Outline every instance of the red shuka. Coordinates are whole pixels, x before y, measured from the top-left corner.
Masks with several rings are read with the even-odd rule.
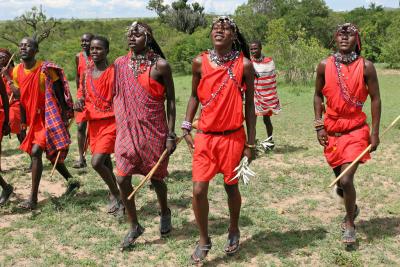
[[[21,118],[20,111],[20,104],[19,100],[14,97],[13,96],[9,104],[9,122],[11,130],[11,133],[18,134],[20,133]],[[5,77],[2,77],[6,90],[9,99],[11,97],[12,91]],[[13,79],[13,69],[10,69],[9,72],[11,79]],[[2,107],[3,106],[1,97],[0,99],[0,107]],[[2,109],[0,112],[3,112]]]
[[[234,168],[239,164],[244,147],[246,137],[242,126],[244,118],[243,112],[242,95],[239,87],[242,83],[243,69],[243,53],[234,62],[232,68],[236,82],[229,78],[226,84],[213,100],[207,104],[213,93],[217,92],[221,85],[228,75],[226,68],[221,66],[217,67],[213,67],[210,63],[209,58],[209,54],[206,52],[201,55],[202,61],[201,79],[197,89],[197,93],[200,103],[206,106],[201,110],[201,114],[199,120],[199,129],[204,133],[197,133],[195,137],[195,149],[193,159],[193,169],[192,171],[193,181],[209,181],[218,173],[223,173],[225,183],[230,184],[235,184],[238,180],[230,181],[235,175]],[[232,133],[225,135],[206,134],[208,132],[221,132],[229,130],[237,130]]]
[[[333,56],[329,57],[326,64],[325,73],[325,85],[322,91],[323,95],[326,97],[327,107],[324,120],[325,128],[328,133],[328,145],[324,150],[325,157],[332,168],[334,168],[353,161],[369,144],[369,127],[366,122],[366,115],[362,110],[362,106],[357,106],[352,104],[345,100],[342,90],[339,85],[338,76]],[[342,77],[347,86],[348,94],[355,99],[363,103],[367,100],[368,90],[364,80],[364,59],[361,57],[354,62],[348,65],[341,64]],[[362,163],[366,162],[370,157],[369,152],[359,161]]]
[[[91,58],[90,56],[86,57],[84,54],[86,52],[82,51],[79,53],[78,62],[77,73],[79,76],[81,81],[88,66],[90,66],[91,62]],[[85,121],[85,114],[82,112],[76,112],[75,115],[75,119],[78,124]],[[77,96],[76,94],[77,99],[81,98],[82,96],[79,91],[78,89],[77,91]]]
[[[112,103],[114,83],[114,65],[111,65],[97,78],[92,77],[92,70],[90,67],[85,73],[84,86],[81,85],[78,93],[85,97],[85,110],[81,113],[85,114],[82,117],[89,122],[88,128],[91,152],[93,154],[97,153],[106,154],[110,154],[114,152],[116,133],[114,112],[112,107]]]

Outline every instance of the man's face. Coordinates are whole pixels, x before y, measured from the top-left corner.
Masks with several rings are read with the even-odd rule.
[[[99,40],[92,40],[90,46],[90,54],[92,58],[93,62],[98,63],[96,62],[100,62],[106,60],[106,59],[108,52],[104,46],[103,42]]]
[[[336,36],[336,41],[337,47],[341,52],[348,53],[355,51],[356,41],[357,43],[356,37],[356,33],[353,31],[346,30],[342,30],[338,32]]]
[[[82,49],[88,52],[89,52],[90,47],[91,37],[90,35],[84,34],[81,38],[81,45]]]
[[[8,62],[8,58],[7,54],[0,52],[0,68],[4,67],[6,66]]]
[[[234,32],[232,28],[228,23],[221,21],[219,21],[214,24],[212,28],[211,35],[212,41],[214,46],[224,46],[222,47],[228,46],[228,45],[233,43],[235,36]]]
[[[261,54],[261,48],[258,44],[254,43],[252,44],[250,44],[250,52],[252,56],[256,58],[260,58]]]
[[[36,46],[33,40],[27,38],[23,38],[19,44],[19,52],[22,60],[27,60],[34,59],[35,56],[38,51]]]
[[[128,45],[130,49],[136,53],[139,53],[145,50],[146,46],[146,36],[145,32],[138,30],[130,30],[128,33]]]

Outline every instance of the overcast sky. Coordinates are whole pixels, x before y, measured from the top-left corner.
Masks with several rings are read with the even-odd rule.
[[[150,17],[156,14],[146,9],[147,0],[111,0],[107,1],[97,0],[31,0],[0,0],[0,20],[12,19],[35,5],[37,6],[42,5],[45,10],[47,15],[57,18],[118,18],[141,17]],[[399,7],[399,0],[378,0],[374,1],[368,0],[326,0],[327,5],[332,9],[338,11],[350,10],[356,7],[364,6],[367,7],[371,1],[379,5],[387,7]],[[247,0],[196,0],[204,6],[207,13],[230,14],[240,5],[247,2]],[[174,0],[165,0],[164,3],[170,3]]]

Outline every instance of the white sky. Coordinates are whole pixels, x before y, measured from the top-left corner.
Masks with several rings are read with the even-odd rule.
[[[49,17],[62,18],[116,18],[149,17],[154,16],[156,14],[146,9],[147,0],[111,0],[107,1],[101,0],[48,0],[0,0],[0,20],[12,19],[34,6],[42,5]],[[215,1],[207,0],[196,0],[204,6],[207,13],[230,14],[240,5],[247,2],[247,0],[219,0]],[[338,11],[350,10],[356,7],[364,6],[367,7],[372,0],[326,0],[327,5],[332,9]],[[399,0],[376,0],[375,3],[387,7],[399,7]],[[164,3],[170,3],[174,0],[165,0]]]

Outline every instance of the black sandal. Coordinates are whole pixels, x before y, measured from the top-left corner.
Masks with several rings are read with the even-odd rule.
[[[239,243],[240,237],[240,232],[236,232],[238,233],[230,233],[228,234],[228,238],[226,244],[224,248],[226,255],[231,256],[235,254],[236,254],[239,249],[240,245]]]
[[[144,232],[145,230],[139,223],[134,230],[130,230],[126,236],[124,238],[123,242],[121,243],[120,250],[121,252],[132,247],[135,243],[136,239],[142,235]]]
[[[196,265],[202,263],[207,256],[209,251],[212,247],[211,237],[208,237],[208,243],[202,246],[198,245],[200,244],[198,242],[193,253],[191,256],[191,258],[192,264]]]
[[[171,211],[168,207],[168,214],[166,215],[161,215],[160,213],[160,228],[159,228],[161,236],[164,236],[170,233],[172,228],[171,217]]]
[[[73,165],[72,167],[76,169],[86,168],[87,167],[86,160],[82,160],[84,161],[76,161]]]
[[[3,206],[9,199],[13,192],[13,187],[11,185],[7,185],[3,190],[0,196],[0,206]]]
[[[341,230],[343,233],[346,229],[347,215],[345,215],[342,221],[341,226]],[[358,216],[360,212],[360,207],[359,209],[358,205],[355,205],[355,210],[353,220],[355,220]]]
[[[342,242],[346,245],[352,245],[356,243],[356,231],[355,227],[346,227],[344,232],[343,233],[342,238]]]
[[[35,210],[37,206],[37,201],[29,200],[25,200],[27,201],[24,201],[18,204],[18,207],[26,210]]]

